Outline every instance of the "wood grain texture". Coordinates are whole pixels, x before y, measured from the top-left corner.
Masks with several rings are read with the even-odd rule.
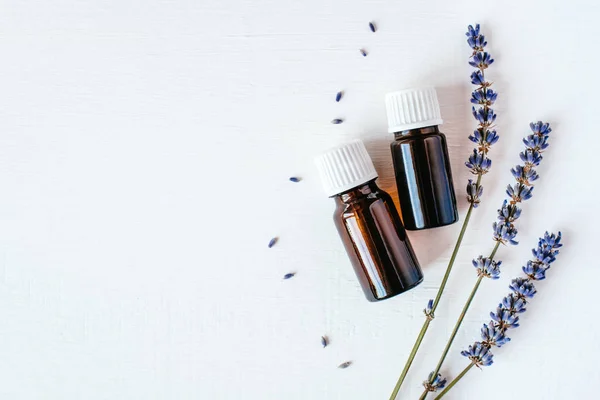
[[[597,120],[599,5],[590,1],[366,1],[255,1],[91,0],[74,2],[34,0],[25,2],[0,1],[0,88],[0,187],[0,377],[0,397],[10,399],[182,399],[386,399],[422,322],[422,311],[443,274],[459,225],[409,235],[426,274],[423,285],[404,295],[375,305],[365,301],[330,218],[334,204],[323,196],[312,159],[315,154],[352,137],[364,139],[380,173],[382,187],[395,194],[384,105],[385,92],[428,84],[438,88],[458,194],[462,194],[470,173],[462,166],[471,149],[470,71],[464,32],[468,23],[481,22],[496,62],[488,73],[500,95],[497,106],[500,141],[492,151],[493,169],[484,179],[484,202],[476,212],[438,314],[400,399],[418,398],[420,385],[434,365],[475,276],[470,259],[491,249],[491,226],[531,120],[544,119],[553,123],[552,147],[546,154],[532,201],[526,204],[519,225],[520,246],[499,251],[504,275],[498,282],[484,282],[443,371],[453,377],[465,366],[459,351],[473,340],[543,231],[563,229],[566,247],[509,345],[499,351],[493,368],[472,372],[447,399],[541,399],[595,398],[598,322],[593,313],[600,273],[595,255],[598,223]],[[272,249],[266,246],[273,236],[281,238]],[[331,341],[325,349],[319,342],[323,334]],[[299,184],[287,181],[290,175],[303,178]],[[377,33],[369,31],[369,20],[377,23]],[[344,118],[344,124],[330,125],[332,118]],[[335,94],[342,89],[345,97],[335,103]],[[281,280],[287,272],[296,272],[294,279]],[[353,361],[347,369],[336,368],[344,361]]]

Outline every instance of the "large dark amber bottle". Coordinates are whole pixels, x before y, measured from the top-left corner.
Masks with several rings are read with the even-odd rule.
[[[415,230],[433,228],[451,224],[459,220],[445,135],[439,131],[438,126],[442,121],[435,89],[427,88],[425,89],[412,89],[391,93],[386,96],[386,103],[388,114],[389,132],[394,134],[396,140],[390,144],[403,223],[407,230]]]
[[[326,192],[336,203],[334,221],[365,295],[369,301],[377,301],[392,297],[416,286],[422,281],[423,275],[400,218],[390,196],[376,185],[377,174],[362,141],[357,140],[331,150],[316,159]]]

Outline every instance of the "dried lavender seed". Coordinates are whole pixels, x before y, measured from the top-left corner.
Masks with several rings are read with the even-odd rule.
[[[268,246],[270,248],[271,248],[277,243],[278,239],[278,237],[274,237],[269,241]]]
[[[326,336],[322,336],[321,339],[321,343],[323,347],[323,348],[327,347],[327,346],[329,343],[328,337]]]
[[[366,57],[368,53],[367,54],[366,50],[362,49],[360,49],[360,53],[361,53],[363,57]]]
[[[283,279],[286,280],[291,278],[295,276],[296,273],[288,273],[284,275]]]
[[[372,32],[376,32],[376,27],[374,23],[373,22],[369,22],[369,27]]]
[[[338,366],[338,368],[343,369],[345,369],[349,367],[352,363],[352,361],[347,361],[343,363]]]
[[[288,179],[292,182],[296,183],[300,182],[301,179],[297,177],[291,177]]]
[[[334,119],[330,122],[333,124],[339,124],[343,123],[343,120],[341,119]]]
[[[343,95],[343,93],[344,92],[340,91],[336,94],[336,99],[335,97],[336,102],[339,102],[341,99]]]

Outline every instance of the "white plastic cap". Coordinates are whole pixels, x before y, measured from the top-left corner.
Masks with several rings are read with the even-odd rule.
[[[356,140],[334,148],[315,158],[315,162],[318,168],[321,178],[324,190],[329,197],[336,195],[358,186],[378,177],[378,175],[363,143],[361,140]]]
[[[409,89],[386,94],[386,105],[388,121],[388,132],[392,133],[402,131],[443,124],[436,92],[434,88],[423,88],[419,89]]]

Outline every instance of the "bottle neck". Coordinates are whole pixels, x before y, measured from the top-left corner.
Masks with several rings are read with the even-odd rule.
[[[421,134],[425,134],[440,133],[439,129],[437,125],[433,125],[435,126],[430,126],[401,131],[394,132],[394,135],[396,140],[404,138],[407,136],[412,136]]]
[[[349,190],[333,197],[338,204],[345,203],[350,203],[357,200],[368,196],[379,191],[381,191],[375,182],[376,178]]]

